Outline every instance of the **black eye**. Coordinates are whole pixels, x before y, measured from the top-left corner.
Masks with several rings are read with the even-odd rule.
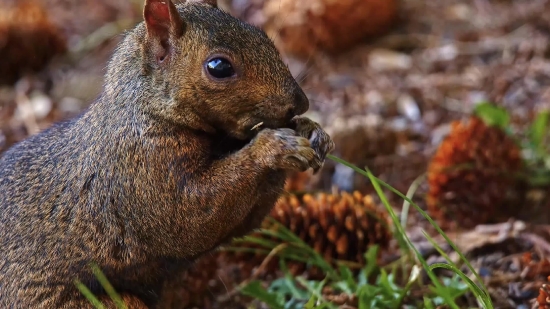
[[[214,77],[219,79],[231,77],[235,74],[235,72],[231,64],[227,59],[221,58],[214,58],[210,60],[209,60],[207,64],[207,70],[210,75]]]

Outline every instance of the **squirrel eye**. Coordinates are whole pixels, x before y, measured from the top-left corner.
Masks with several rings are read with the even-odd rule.
[[[215,78],[221,79],[224,78],[232,77],[235,73],[235,72],[231,64],[227,59],[221,58],[213,58],[207,62],[207,70],[209,74]]]

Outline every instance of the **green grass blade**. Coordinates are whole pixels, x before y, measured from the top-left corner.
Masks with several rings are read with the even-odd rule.
[[[468,260],[464,255],[454,243],[429,215],[416,204],[402,194],[398,191],[393,188],[388,184],[381,181],[379,181],[382,185],[388,188],[393,192],[398,195],[402,198],[409,200],[410,204],[414,206],[416,210],[420,212],[422,216],[426,218],[430,223],[437,231],[455,251],[459,255],[461,259],[466,265],[469,269],[474,275],[480,284],[487,295],[488,295],[488,291],[483,283],[483,281],[479,275]]]
[[[88,300],[96,309],[105,309],[105,307],[97,298],[81,281],[77,279],[77,280],[74,281],[74,283],[79,290]]]
[[[418,260],[422,263],[423,267],[426,271],[432,282],[437,289],[443,293],[440,296],[444,298],[447,303],[446,304],[452,308],[460,309],[458,306],[446,291],[442,289],[442,286],[437,277],[429,268],[427,263],[422,256],[418,250],[414,246],[411,242],[392,209],[375,177],[370,171],[367,171],[367,175],[371,181],[382,201],[389,213],[394,223],[398,228],[399,232],[416,254]]]
[[[367,262],[365,266],[362,271],[363,271],[366,279],[372,275],[379,267],[378,268],[377,258],[379,250],[379,246],[377,245],[372,245],[374,246],[370,246],[366,253],[364,255],[366,263]]]
[[[426,218],[430,223],[437,231],[457,253],[469,269],[474,275],[481,286],[486,295],[489,295],[488,291],[481,278],[475,270],[471,264],[465,257],[455,244],[449,238],[433,220],[430,216],[415,203],[410,199],[394,188],[376,177],[369,172],[361,169],[352,164],[330,154],[326,157],[334,161],[345,165],[351,168],[362,175],[369,178],[375,187],[376,188],[378,184],[385,187],[397,195],[411,204],[416,210],[420,212],[422,216]],[[424,267],[429,275],[430,271]],[[380,192],[379,195],[383,193],[377,190],[377,192]],[[419,254],[417,252],[417,257]]]
[[[422,232],[427,239],[434,247],[445,259],[449,264],[437,263],[430,266],[431,269],[437,268],[433,266],[438,264],[438,266],[446,269],[451,270],[461,277],[468,285],[476,297],[484,306],[484,308],[489,309],[493,308],[490,300],[490,296],[486,294],[483,290],[462,272],[453,262],[440,246],[436,243],[434,239],[428,235],[425,231]],[[442,265],[447,265],[444,267],[440,266]]]
[[[432,270],[437,268],[441,268],[449,270],[455,273],[461,277],[468,285],[480,303],[482,303],[485,309],[492,309],[493,307],[488,298],[489,298],[470,278],[459,269],[455,267],[455,266],[451,264],[439,263],[435,263],[430,266],[431,271]]]
[[[337,308],[333,306],[335,305],[322,300],[324,299],[322,293],[322,288],[326,283],[326,277],[323,281],[319,282],[315,288],[312,288],[308,281],[302,277],[296,277],[296,279],[301,285],[305,287],[307,291],[317,299],[323,301],[321,305],[325,304],[329,306],[325,306],[327,307],[332,308]]]
[[[502,129],[506,129],[510,122],[510,115],[507,110],[494,104],[487,102],[482,102],[475,106],[474,114],[483,120],[487,125],[492,126],[496,126]]]
[[[337,274],[335,270],[323,257],[300,238],[279,222],[269,217],[265,220],[269,220],[271,224],[270,228],[258,230],[258,234],[267,236],[266,238],[272,237],[280,240],[280,242],[273,241],[265,239],[260,236],[246,236],[238,241],[242,243],[251,242],[263,246],[267,249],[272,250],[282,242],[288,244],[288,248],[286,248],[277,253],[278,257],[286,259],[298,261],[311,264],[320,268],[329,275],[333,279],[337,279]],[[237,249],[238,247],[230,247],[223,249],[229,251],[247,251],[254,252],[254,249],[250,250]],[[269,254],[269,251],[264,253]]]
[[[97,264],[93,263],[91,265],[92,271],[98,280],[109,296],[113,301],[119,309],[127,309],[126,305],[118,294],[108,280]]]
[[[262,287],[260,281],[256,280],[251,282],[245,286],[241,289],[241,293],[245,295],[253,297],[263,302],[268,305],[272,309],[284,309],[284,305],[281,304],[275,294],[269,293],[266,289]]]
[[[424,307],[427,309],[435,309],[434,305],[431,300],[430,298],[426,297],[424,297]]]
[[[266,248],[270,248],[270,249],[278,245],[280,243],[278,242],[272,241],[268,239],[260,237],[254,236],[246,236],[245,238],[237,240],[235,240],[231,243],[236,244],[256,244],[262,246]]]
[[[352,271],[348,267],[341,265],[339,265],[339,272],[342,279],[341,283],[342,283],[341,287],[345,290],[343,291],[349,294],[352,293],[357,289],[357,285],[354,277]]]
[[[459,309],[458,305],[454,301],[443,288],[437,277],[429,268],[429,267],[418,250],[414,246],[411,242],[399,221],[381,189],[378,178],[377,178],[369,171],[364,171],[354,165],[334,156],[330,154],[326,157],[332,160],[345,165],[351,168],[362,175],[368,177],[388,212],[397,229],[398,235],[404,239],[412,250],[414,250],[416,256],[426,271],[430,279],[436,288],[444,294],[439,296],[444,298],[448,305],[452,308]],[[407,198],[389,185],[389,187],[401,195],[402,198]],[[415,205],[408,197],[407,199],[411,205]]]
[[[413,196],[416,192],[420,185],[425,179],[428,175],[425,173],[423,173],[415,179],[409,188],[407,193],[406,196],[411,200]],[[410,206],[410,203],[406,200],[404,200],[402,210],[401,221],[401,225],[406,226],[407,224],[408,214]]]
[[[396,308],[401,308],[403,302],[407,294],[410,290],[415,282],[417,281],[420,276],[420,269],[421,268],[416,265],[414,265],[411,271],[409,279],[405,287],[401,292],[396,305]]]
[[[304,308],[307,309],[314,309],[315,307],[316,302],[316,298],[313,294],[305,305]]]
[[[543,150],[544,148],[543,142],[545,138],[546,134],[548,134],[548,128],[550,124],[550,111],[543,111],[538,114],[528,130],[531,141],[537,149],[539,151]]]
[[[277,224],[276,231],[265,231],[268,233],[274,235],[276,234],[281,236],[281,240],[282,239],[292,244],[292,250],[300,252],[302,252],[310,259],[309,262],[314,265],[320,268],[328,274],[331,278],[336,279],[338,278],[337,272],[335,270],[321,255],[290,230],[284,226],[274,219],[270,218],[275,226]]]

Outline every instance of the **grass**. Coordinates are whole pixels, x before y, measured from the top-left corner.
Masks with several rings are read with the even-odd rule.
[[[261,281],[256,280],[248,282],[239,288],[242,293],[263,302],[273,309],[318,308],[339,308],[323,290],[329,288],[336,294],[353,300],[359,309],[368,308],[435,308],[443,304],[447,308],[460,309],[459,300],[465,293],[470,293],[476,297],[479,308],[492,309],[493,305],[489,293],[482,280],[470,263],[457,247],[428,215],[410,198],[422,177],[413,184],[406,196],[375,176],[367,169],[363,170],[335,156],[328,155],[328,159],[347,166],[370,180],[392,220],[394,237],[399,241],[402,258],[388,267],[378,267],[377,262],[378,246],[372,246],[365,254],[366,265],[355,274],[347,265],[339,263],[334,267],[312,248],[289,230],[280,224],[276,230],[264,229],[259,231],[260,235],[277,238],[280,243],[260,237],[247,236],[242,240],[257,243],[267,251],[278,255],[281,269],[286,274],[265,288]],[[423,233],[447,262],[429,265],[419,252],[412,244],[405,231],[404,220],[400,219],[390,205],[382,188],[388,189],[402,198],[407,209],[412,206],[433,225],[438,232],[459,255],[461,261],[474,276],[475,282],[461,270],[461,266],[453,262],[428,234]],[[305,262],[322,270],[326,277],[322,280],[307,280],[300,276],[292,277],[285,264],[289,260]],[[125,307],[97,266],[93,266],[94,272],[107,292],[121,308]],[[96,308],[105,308],[82,283],[75,281],[77,286]],[[435,272],[438,268],[453,272],[453,277],[438,276]],[[411,297],[413,289],[422,291],[422,296]],[[429,281],[423,282],[423,271]],[[274,219],[272,224],[279,224]]]
[[[126,305],[110,283],[104,274],[98,266],[94,262],[90,266],[94,275],[105,290],[106,292],[116,305],[118,309],[128,309]],[[96,297],[80,280],[76,279],[75,284],[82,294],[98,309],[104,309],[105,307]]]
[[[377,266],[376,259],[377,247],[372,247],[365,254],[367,264],[356,276],[351,269],[341,264],[334,268],[323,260],[322,256],[316,252],[284,226],[279,225],[276,231],[262,229],[261,234],[274,237],[289,245],[278,253],[282,270],[286,269],[285,260],[307,261],[309,265],[319,267],[327,274],[323,281],[308,281],[300,277],[292,277],[287,271],[285,277],[275,280],[269,287],[264,288],[259,280],[251,282],[242,288],[242,293],[260,300],[275,309],[298,308],[338,308],[320,292],[323,288],[328,287],[337,294],[342,293],[351,297],[356,297],[357,308],[433,308],[444,304],[448,308],[464,308],[458,304],[457,299],[468,291],[476,297],[479,307],[489,309],[493,307],[490,296],[480,277],[469,262],[456,246],[430,217],[415,203],[409,198],[374,176],[370,171],[361,169],[337,157],[329,155],[329,159],[345,165],[364,176],[369,178],[392,220],[394,236],[400,244],[403,258],[399,262],[399,267],[394,266],[389,270]],[[407,205],[411,205],[426,218],[458,254],[464,264],[475,277],[475,282],[464,273],[433,240],[427,233],[423,233],[447,262],[429,265],[407,237],[403,224],[389,203],[381,187],[388,189],[402,198]],[[244,239],[261,245],[268,249],[272,249],[274,244],[257,237],[248,236]],[[414,286],[427,292],[422,298],[406,300]],[[455,273],[452,278],[435,275],[435,269],[444,269]],[[406,280],[398,280],[398,268],[407,275]],[[420,274],[423,269],[430,282],[422,282]],[[370,280],[373,274],[377,274],[375,280]],[[410,190],[407,195],[411,196],[414,191]]]

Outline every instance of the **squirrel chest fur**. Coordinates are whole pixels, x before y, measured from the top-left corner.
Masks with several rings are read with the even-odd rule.
[[[241,236],[258,227],[282,192],[287,173],[293,171],[318,170],[334,146],[329,136],[314,122],[300,115],[308,109],[308,100],[289,72],[269,38],[261,31],[226,14],[211,3],[192,1],[176,6],[169,1],[146,0],[144,10],[144,22],[128,33],[113,55],[106,74],[104,90],[95,102],[80,116],[57,124],[15,145],[0,157],[0,308],[93,308],[73,285],[76,278],[89,287],[108,308],[114,308],[88,267],[91,261],[99,266],[130,308],[166,308],[170,291],[183,288],[179,283],[182,274],[196,258],[234,237]]]

